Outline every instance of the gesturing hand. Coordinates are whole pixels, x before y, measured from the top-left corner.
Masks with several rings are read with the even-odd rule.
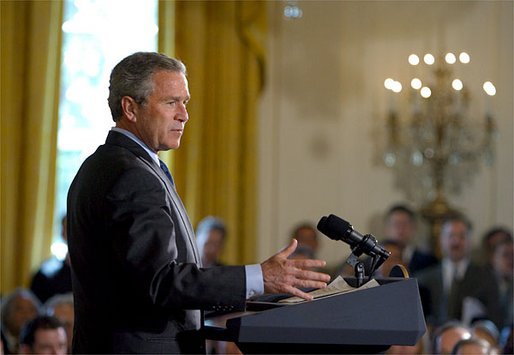
[[[279,252],[261,264],[264,281],[264,289],[266,293],[288,293],[302,298],[308,300],[312,300],[312,296],[300,290],[298,287],[305,288],[324,288],[330,280],[330,276],[326,274],[314,271],[306,270],[309,268],[325,267],[326,262],[322,260],[315,260],[311,259],[305,260],[295,260],[287,259],[295,250],[297,246],[297,240],[293,238],[289,245]]]

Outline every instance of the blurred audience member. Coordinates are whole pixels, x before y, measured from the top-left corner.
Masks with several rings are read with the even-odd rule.
[[[406,265],[410,273],[414,273],[433,265],[435,265],[438,261],[434,255],[420,250],[416,245],[417,223],[417,218],[415,212],[405,205],[401,204],[391,206],[384,218],[384,230],[385,238],[389,240],[393,240],[399,243],[402,247],[402,259]]]
[[[491,320],[485,319],[480,319],[472,322],[470,327],[473,335],[476,338],[482,339],[486,341],[493,347],[497,347],[499,343],[500,332],[495,324]]]
[[[66,332],[63,325],[57,318],[50,316],[38,316],[27,323],[23,328],[20,337],[20,354],[50,354],[59,355],[67,353],[67,341]]]
[[[14,354],[18,352],[19,340],[21,330],[25,323],[29,321],[38,315],[40,307],[40,303],[30,290],[18,288],[2,299],[1,316],[1,337],[5,354]]]
[[[223,250],[227,231],[225,225],[221,219],[211,216],[205,218],[198,224],[196,232],[196,239],[198,250],[202,260],[202,267],[209,267],[224,265],[218,261]]]
[[[68,254],[63,260],[59,260],[55,256],[43,262],[40,268],[34,276],[33,276],[30,287],[32,291],[39,299],[43,303],[56,294],[64,294],[72,291],[71,278],[71,272]],[[64,216],[61,221],[61,234],[64,241],[67,242],[66,220],[66,216]]]
[[[466,298],[468,304],[473,304],[473,316],[483,316],[492,320],[498,325],[500,316],[499,299],[492,273],[488,269],[481,267],[470,260],[472,227],[470,222],[463,216],[453,216],[444,221],[441,228],[440,242],[443,259],[439,264],[422,271],[417,276],[420,287],[428,291],[428,300],[431,304],[425,308],[431,311],[427,318],[427,322],[437,326],[450,319],[456,319],[463,320],[463,303]]]
[[[514,317],[513,304],[513,296],[514,258],[514,241],[506,239],[496,244],[493,253],[491,262],[494,273],[498,291],[499,297],[500,313],[502,316],[497,325],[501,328],[510,325],[512,322]]]
[[[56,317],[63,325],[66,331],[68,348],[68,353],[71,353],[71,349],[73,333],[74,319],[74,314],[73,293],[69,293],[65,294],[56,295],[49,299],[44,305],[45,314]]]
[[[487,342],[482,339],[472,337],[472,338],[468,339],[464,339],[457,342],[452,350],[451,354],[456,355],[491,355],[491,346]]]
[[[507,241],[513,241],[512,231],[504,227],[493,227],[487,231],[485,233],[482,239],[482,246],[481,250],[482,254],[481,258],[484,264],[487,265],[492,266],[492,262],[496,245],[502,242]]]
[[[470,330],[460,322],[451,320],[447,322],[439,327],[435,329],[432,338],[432,346],[431,353],[436,354],[451,354],[454,347],[460,340],[470,339],[472,335]]]
[[[305,247],[310,248],[315,256],[317,255],[319,249],[319,245],[318,234],[315,226],[307,222],[298,224],[294,227],[291,233],[291,238],[298,240],[298,247]]]

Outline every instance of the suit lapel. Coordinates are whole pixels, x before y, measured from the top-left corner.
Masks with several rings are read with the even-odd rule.
[[[185,238],[188,246],[187,251],[190,255],[192,260],[201,267],[201,259],[198,252],[194,238],[194,232],[186,211],[180,198],[174,186],[162,170],[142,147],[136,142],[121,133],[114,131],[110,131],[105,144],[110,144],[122,146],[130,151],[142,162],[147,166],[158,176],[165,186],[169,197],[172,202],[173,206],[169,206],[171,211],[176,211],[178,216],[177,220],[181,222],[186,235],[181,237]]]

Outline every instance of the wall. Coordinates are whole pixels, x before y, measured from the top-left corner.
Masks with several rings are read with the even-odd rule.
[[[359,230],[381,236],[381,215],[389,205],[405,199],[403,192],[395,188],[393,174],[376,161],[377,148],[373,134],[385,119],[390,102],[382,82],[389,76],[405,80],[412,75],[407,60],[409,54],[437,53],[449,49],[458,52],[464,50],[471,54],[469,78],[475,85],[472,112],[480,119],[485,109],[485,96],[481,90],[481,81],[490,80],[496,85],[498,94],[489,102],[497,120],[499,132],[496,163],[490,168],[482,166],[469,185],[464,186],[462,195],[451,198],[450,202],[469,216],[475,225],[475,244],[483,231],[491,225],[498,223],[512,228],[513,224],[513,58],[513,2],[417,1],[413,2],[333,1],[304,1],[295,3],[303,10],[303,18],[287,20],[283,15],[284,2],[269,2],[270,23],[267,85],[261,109],[260,131],[259,220],[258,254],[260,261],[285,244],[292,226],[299,221],[307,220],[316,223],[321,216],[334,213],[348,220]],[[343,244],[323,239],[322,257],[331,263],[344,259],[349,251]],[[427,240],[421,237],[420,244],[427,245]]]

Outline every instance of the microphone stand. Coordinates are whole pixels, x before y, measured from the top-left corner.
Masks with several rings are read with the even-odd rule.
[[[347,259],[346,263],[350,265],[354,268],[354,272],[357,283],[357,288],[364,284],[365,272],[364,263],[357,258],[364,253],[372,257],[372,262],[370,270],[370,273],[366,282],[370,280],[376,269],[382,265],[389,255],[386,256],[373,252],[373,249],[378,242],[375,237],[370,234],[366,234],[359,243],[355,243],[351,248],[352,252]]]

